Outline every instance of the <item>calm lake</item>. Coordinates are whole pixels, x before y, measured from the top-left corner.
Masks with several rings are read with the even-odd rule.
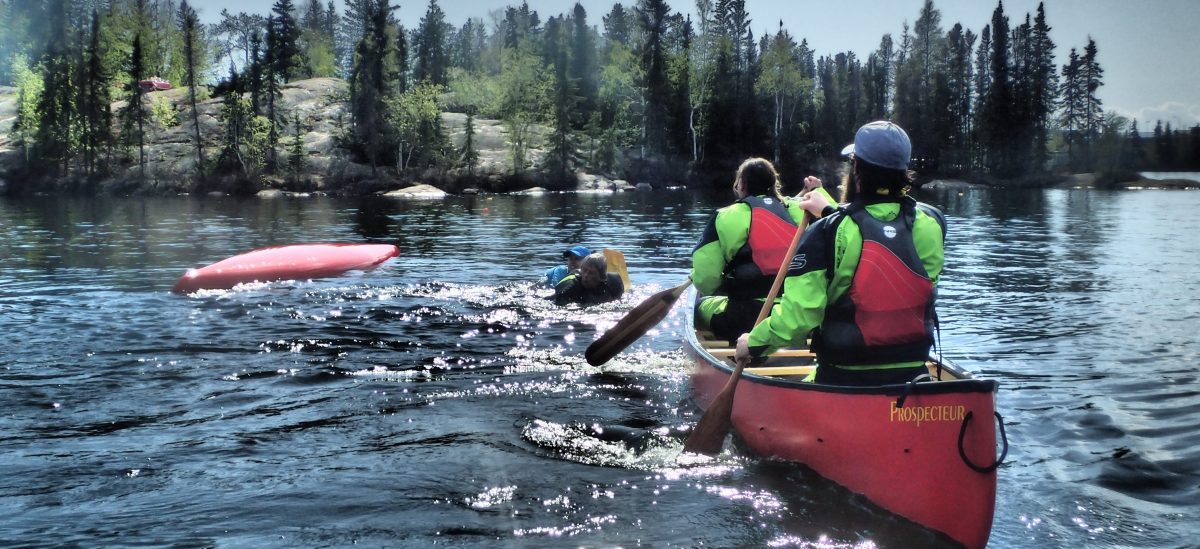
[[[0,414],[0,546],[202,546],[699,547],[943,547],[947,543],[794,465],[755,458],[730,445],[716,460],[678,460],[685,430],[696,421],[682,348],[683,308],[603,369],[588,366],[582,356],[587,345],[643,298],[686,280],[692,248],[712,210],[731,198],[661,190],[637,193],[454,197],[437,201],[313,198],[0,199]],[[1200,240],[1196,233],[1200,191],[996,190],[965,188],[932,191],[920,197],[946,211],[950,230],[939,305],[945,354],[979,377],[1000,381],[997,408],[1004,418],[1011,449],[1001,470],[991,547],[1194,547],[1200,536]],[[304,242],[377,242],[398,244],[401,254],[377,270],[334,278],[177,296],[168,290],[183,272],[257,247]],[[540,277],[576,243],[624,251],[634,288],[620,301],[589,309],[553,307]]]

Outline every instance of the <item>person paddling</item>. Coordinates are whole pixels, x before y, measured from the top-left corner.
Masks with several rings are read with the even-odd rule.
[[[698,328],[711,330],[716,337],[732,341],[752,327],[799,222],[805,214],[799,202],[781,195],[779,177],[772,163],[763,158],[749,158],[738,167],[733,186],[737,201],[713,213],[692,255],[691,279],[702,298],[697,300],[695,319]],[[805,179],[805,192],[819,188],[821,181],[813,176]]]
[[[945,219],[939,210],[908,197],[913,175],[907,170],[912,145],[904,129],[886,120],[863,125],[856,133],[854,142],[842,151],[852,162],[844,183],[848,205],[836,207],[821,193],[809,193],[799,204],[819,218],[802,237],[784,283],[783,297],[763,322],[737,340],[736,357],[745,360],[767,355],[782,347],[803,346],[810,333],[818,364],[813,381],[841,385],[874,385],[907,382],[926,372],[924,364],[933,343],[936,287],[944,262]]]

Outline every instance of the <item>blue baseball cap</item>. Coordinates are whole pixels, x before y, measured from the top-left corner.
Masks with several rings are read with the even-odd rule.
[[[905,131],[897,125],[891,122],[882,120],[866,124],[858,129],[855,136],[854,143],[846,146],[842,151],[843,156],[851,155],[875,166],[898,170],[907,170],[909,160],[911,156],[911,143],[909,137]]]
[[[583,258],[591,254],[591,250],[586,247],[581,245],[577,245],[563,252],[563,257],[566,258],[570,256],[574,256],[579,258]]]

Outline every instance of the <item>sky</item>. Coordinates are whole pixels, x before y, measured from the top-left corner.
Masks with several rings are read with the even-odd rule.
[[[1150,130],[1158,119],[1178,129],[1200,124],[1200,29],[1200,0],[1044,0],[1047,18],[1057,50],[1055,60],[1061,68],[1073,47],[1081,53],[1090,36],[1097,42],[1099,62],[1104,71],[1104,86],[1097,92],[1104,108],[1138,120],[1140,130]],[[911,26],[920,13],[925,0],[745,0],[756,38],[778,30],[780,23],[798,41],[805,38],[818,56],[850,51],[862,59],[877,48],[883,35],[889,33],[898,41],[905,21]],[[943,32],[958,23],[978,34],[989,21],[997,3],[991,0],[934,0],[934,7],[941,11]],[[437,0],[450,24],[460,27],[469,17],[481,18],[487,23],[507,6],[520,4],[520,0]],[[194,0],[203,21],[216,22],[222,9],[262,14],[268,13],[273,0]],[[1004,0],[1004,10],[1013,28],[1023,22],[1026,12],[1035,16],[1039,0]],[[575,2],[568,0],[527,0],[530,8],[537,11],[542,20],[571,11]],[[398,19],[408,28],[416,28],[428,5],[428,0],[399,3]],[[590,25],[602,26],[602,16],[610,12],[615,0],[582,0]],[[667,0],[672,11],[695,15],[695,0]],[[620,1],[627,8],[636,4],[636,0]]]

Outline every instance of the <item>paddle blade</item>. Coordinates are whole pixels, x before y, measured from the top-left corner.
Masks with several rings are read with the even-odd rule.
[[[737,384],[741,377],[742,371],[745,365],[745,361],[739,361],[727,384],[708,406],[703,415],[685,442],[683,450],[687,452],[708,455],[715,455],[721,452],[725,438],[731,427],[732,408]]]
[[[626,291],[629,291],[631,284],[627,266],[625,261],[624,254],[617,249],[606,248],[602,250],[606,260],[607,269],[607,273],[618,274],[622,280],[623,286]]]
[[[585,352],[586,361],[593,366],[601,366],[643,335],[664,318],[681,295],[691,283],[690,280],[683,284],[657,293],[644,300],[622,318],[618,323],[590,345]]]

